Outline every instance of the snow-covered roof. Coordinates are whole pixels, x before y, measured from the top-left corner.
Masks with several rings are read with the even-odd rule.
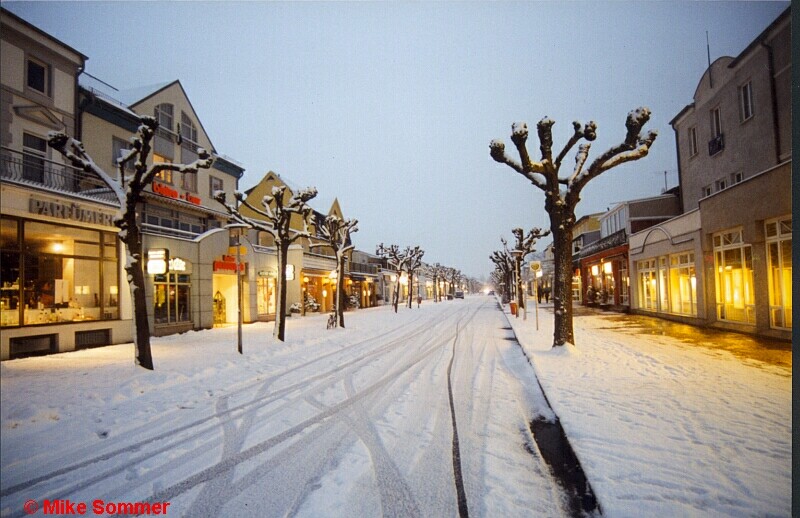
[[[132,106],[156,93],[177,81],[178,80],[172,80],[170,81],[157,83],[153,84],[119,91],[116,93],[116,97],[128,106]]]

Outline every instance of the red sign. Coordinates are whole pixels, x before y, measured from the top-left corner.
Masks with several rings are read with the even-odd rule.
[[[187,192],[181,194],[176,190],[164,184],[157,182],[153,182],[152,187],[153,192],[170,198],[183,200],[196,205],[201,205],[201,199]]]
[[[232,258],[228,256],[223,256],[223,260],[213,262],[213,271],[216,272],[221,271],[236,272],[236,264],[235,260],[227,260]],[[242,274],[245,270],[246,263],[239,263],[239,270]]]

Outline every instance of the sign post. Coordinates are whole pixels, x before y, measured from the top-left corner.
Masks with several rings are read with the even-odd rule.
[[[530,264],[530,268],[534,276],[534,294],[535,306],[536,326],[536,330],[539,331],[538,304],[538,279],[541,275],[541,261],[532,261]]]

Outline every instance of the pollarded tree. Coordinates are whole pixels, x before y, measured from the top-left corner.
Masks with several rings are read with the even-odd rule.
[[[337,298],[335,305],[336,319],[338,326],[344,328],[345,295],[344,290],[344,269],[346,254],[355,247],[350,238],[351,234],[358,231],[357,225],[358,221],[354,219],[344,220],[335,215],[328,215],[318,230],[318,235],[325,241],[321,243],[312,243],[309,247],[329,246],[334,251],[336,258],[337,288],[336,286]]]
[[[441,295],[439,289],[439,281],[444,278],[444,275],[448,268],[444,266],[437,262],[432,265],[428,265],[425,269],[425,273],[431,277],[433,281],[434,293],[434,302],[440,301]]]
[[[511,253],[514,263],[514,268],[515,286],[517,302],[519,308],[525,308],[525,302],[524,291],[522,285],[521,265],[525,256],[535,251],[534,246],[537,240],[550,234],[550,231],[543,231],[539,228],[532,228],[526,236],[522,228],[515,228],[511,231],[515,238],[515,245]]]
[[[81,142],[60,132],[50,132],[48,136],[49,145],[60,153],[74,165],[84,171],[95,174],[111,189],[120,205],[114,223],[120,230],[118,234],[120,240],[126,245],[128,253],[125,267],[133,304],[135,363],[150,370],[154,368],[150,344],[150,333],[145,292],[145,278],[143,268],[143,247],[141,230],[137,216],[137,208],[143,200],[142,194],[158,174],[164,171],[174,171],[186,174],[196,174],[198,170],[210,168],[214,158],[204,149],[198,148],[198,159],[190,164],[159,163],[147,164],[152,149],[151,142],[159,125],[156,119],[150,116],[139,116],[140,123],[136,135],[130,138],[131,148],[117,162],[118,174],[116,179],[96,164]],[[126,165],[133,161],[133,171]]]
[[[641,135],[642,129],[651,116],[648,108],[639,108],[628,113],[626,122],[627,134],[621,143],[608,149],[594,160],[588,168],[584,168],[592,142],[596,137],[596,124],[592,121],[583,126],[577,121],[573,122],[573,134],[564,147],[554,158],[552,132],[554,121],[546,117],[538,122],[537,131],[540,144],[541,159],[537,162],[532,160],[526,147],[528,128],[524,122],[513,124],[511,138],[519,154],[519,161],[507,156],[503,141],[495,140],[490,143],[490,154],[495,161],[506,164],[530,181],[545,193],[545,209],[549,216],[554,248],[555,275],[553,293],[555,319],[554,326],[554,346],[560,346],[567,342],[575,344],[573,328],[571,277],[571,244],[575,220],[575,210],[583,189],[590,181],[604,172],[618,165],[645,157],[657,136],[655,131],[648,132],[645,136]],[[568,176],[559,176],[562,160],[582,138],[588,142],[580,144],[575,157],[575,165]]]
[[[513,260],[505,246],[504,249],[492,252],[490,259],[495,265],[496,277],[501,287],[501,301],[505,304],[511,299],[513,283]]]
[[[407,307],[412,309],[413,291],[413,281],[414,273],[421,265],[424,252],[418,245],[413,248],[407,246],[404,253],[408,259],[405,263],[405,272],[407,273],[408,285],[408,294]]]
[[[405,251],[401,251],[398,245],[393,244],[386,247],[382,242],[376,249],[376,255],[386,259],[389,267],[395,271],[397,282],[395,282],[395,288],[392,299],[392,303],[395,313],[397,313],[399,304],[399,280],[405,268],[405,264],[409,259]]]
[[[460,270],[450,267],[448,271],[446,278],[450,284],[450,289],[453,293],[453,296],[456,289],[456,284],[461,281],[462,275]]]
[[[291,244],[301,238],[309,238],[309,220],[313,211],[306,203],[317,195],[317,190],[313,188],[302,189],[287,199],[286,186],[273,186],[271,195],[265,195],[261,201],[263,208],[259,209],[248,202],[246,196],[240,192],[235,193],[236,204],[227,204],[225,191],[214,192],[214,198],[223,205],[234,221],[250,228],[269,233],[273,237],[277,250],[277,308],[273,335],[277,340],[284,341],[285,337],[287,297],[286,278],[285,274],[288,257],[288,250]],[[239,204],[264,217],[264,221],[242,215],[239,210]],[[292,215],[302,216],[303,230],[295,230],[290,227]]]

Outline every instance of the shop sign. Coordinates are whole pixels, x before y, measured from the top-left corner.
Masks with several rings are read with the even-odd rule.
[[[236,266],[236,261],[234,257],[227,255],[223,255],[221,260],[215,260],[213,263],[213,272],[228,272],[235,273],[237,269]],[[242,273],[245,271],[246,263],[239,263],[239,272]]]
[[[168,262],[169,266],[169,271],[172,272],[191,273],[191,263],[178,257],[173,257],[175,258],[170,258]]]
[[[165,184],[153,181],[152,185],[152,189],[154,193],[174,199],[178,199],[186,201],[195,205],[201,205],[201,201],[199,197],[194,196],[187,192],[180,194],[177,190],[172,188]]]
[[[295,279],[295,266],[290,264],[285,266],[285,278],[287,281],[291,281]]]
[[[57,201],[47,201],[31,197],[29,203],[29,212],[34,214],[75,221],[83,223],[96,224],[110,227],[114,225],[113,220],[115,215],[84,207],[75,203],[65,203]]]
[[[273,270],[259,270],[258,272],[258,276],[263,277],[271,278],[275,278],[277,273]]]
[[[167,266],[170,261],[169,256],[169,251],[166,249],[152,249],[147,251],[147,273],[150,275],[156,275],[165,274],[167,271]]]

